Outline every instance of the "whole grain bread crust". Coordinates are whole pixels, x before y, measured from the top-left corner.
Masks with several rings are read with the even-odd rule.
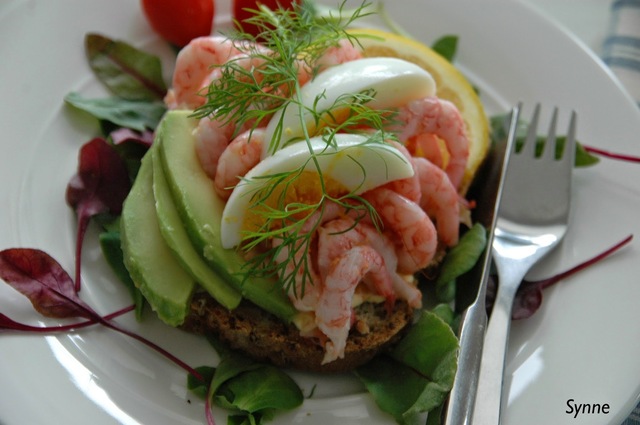
[[[206,335],[211,334],[234,349],[238,350],[259,361],[268,362],[280,367],[289,368],[313,372],[346,372],[366,363],[379,353],[398,341],[412,322],[414,311],[405,301],[396,301],[393,311],[388,312],[384,304],[365,303],[356,308],[356,322],[352,327],[347,343],[344,357],[323,365],[324,350],[318,338],[303,337],[295,325],[285,322],[247,301],[243,301],[240,306],[231,311],[222,306],[205,292],[194,293],[191,303],[191,311],[181,328],[189,332]]]

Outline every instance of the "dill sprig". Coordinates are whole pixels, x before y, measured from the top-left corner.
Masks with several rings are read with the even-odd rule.
[[[254,253],[247,261],[243,278],[248,279],[255,277],[275,277],[286,291],[293,291],[296,297],[303,296],[307,284],[313,284],[311,270],[313,266],[308,254],[311,250],[314,242],[313,235],[323,221],[322,217],[327,206],[331,201],[343,210],[345,215],[349,214],[354,220],[353,226],[361,220],[370,217],[376,226],[380,227],[380,220],[374,208],[362,197],[350,193],[339,197],[323,196],[318,202],[309,204],[303,203],[288,203],[285,208],[276,207],[272,208],[266,207],[261,213],[265,219],[263,226],[259,229],[254,231],[249,230],[244,233],[249,243],[243,248]],[[260,251],[260,246],[265,243],[269,244],[269,248]],[[305,219],[294,219],[300,214],[304,215]]]
[[[293,170],[252,179],[243,179],[239,184],[255,185],[249,209],[254,216],[260,218],[258,228],[244,229],[242,237],[242,249],[247,252],[248,259],[243,271],[245,281],[254,277],[275,278],[287,291],[292,289],[297,296],[302,296],[305,287],[312,279],[309,253],[313,244],[313,235],[320,224],[322,215],[329,203],[336,204],[357,221],[367,218],[379,227],[380,221],[374,208],[354,191],[337,194],[329,193],[318,158],[323,155],[335,154],[335,135],[342,132],[364,132],[368,135],[365,144],[379,145],[394,137],[383,130],[384,125],[392,116],[391,111],[375,110],[368,105],[377,95],[373,89],[339,96],[330,106],[319,110],[318,103],[326,94],[319,94],[309,107],[300,96],[299,75],[305,72],[310,79],[318,72],[317,61],[331,47],[339,46],[341,40],[347,40],[353,45],[359,45],[357,38],[346,30],[356,20],[369,15],[369,4],[365,0],[360,7],[347,12],[343,2],[334,13],[315,14],[312,3],[304,1],[292,10],[272,10],[260,5],[248,22],[260,28],[260,33],[255,37],[242,33],[231,33],[229,37],[241,54],[224,64],[219,65],[220,77],[213,81],[207,91],[205,104],[193,112],[197,118],[212,117],[222,122],[235,125],[236,129],[264,125],[279,111],[289,108],[296,108],[301,121],[302,137],[298,139],[306,142],[310,153],[307,163]],[[311,168],[317,175],[321,196],[307,203],[288,200],[288,195],[305,171]],[[273,139],[268,141],[271,153],[278,149],[284,124],[280,121],[276,124]],[[327,147],[319,152],[314,151],[310,138],[320,134]],[[315,131],[310,135],[304,120],[306,116],[312,116]],[[360,164],[363,182],[367,178],[365,168]]]
[[[227,34],[241,54],[223,64],[214,66],[220,69],[221,75],[208,88],[205,104],[194,111],[194,116],[199,118],[210,116],[227,123],[233,121],[238,129],[248,122],[258,125],[291,102],[300,103],[295,97],[300,88],[298,77],[302,71],[313,77],[317,71],[315,63],[329,47],[339,46],[339,41],[345,39],[354,45],[358,44],[357,37],[345,30],[355,21],[371,14],[368,10],[370,5],[366,3],[344,15],[344,3],[333,13],[318,17],[315,13],[311,2],[303,1],[292,9],[279,9],[273,10],[261,5],[247,21],[261,29],[256,37],[240,32]]]
[[[359,186],[348,192],[332,194],[325,188],[325,181],[320,170],[315,168],[322,193],[317,200],[306,202],[291,202],[287,197],[313,161],[325,156],[337,155],[330,140],[336,134],[330,131],[324,138],[327,148],[315,153],[299,166],[286,172],[265,175],[248,180],[243,179],[240,185],[252,185],[256,188],[245,196],[251,196],[250,210],[253,217],[259,217],[260,228],[248,228],[243,231],[244,251],[251,253],[243,270],[245,279],[256,277],[276,277],[285,290],[293,290],[296,296],[303,294],[306,286],[312,279],[308,254],[313,246],[315,230],[322,224],[325,210],[331,202],[342,210],[342,214],[351,217],[354,221],[354,225],[362,220],[368,220],[380,230],[382,225],[379,215],[370,203],[357,194]],[[353,147],[366,146],[374,151],[384,143],[386,133],[379,130],[370,134],[366,141]],[[349,147],[340,151],[339,155],[345,155],[359,167],[362,176],[360,186],[364,184],[367,177],[366,169],[355,156],[349,154]],[[377,170],[383,174],[387,170]]]

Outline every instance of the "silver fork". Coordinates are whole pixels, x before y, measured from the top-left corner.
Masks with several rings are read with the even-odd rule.
[[[562,155],[559,161],[555,159],[557,107],[554,111],[541,157],[536,157],[535,153],[540,105],[537,105],[530,123],[524,144],[519,152],[513,152],[509,160],[492,248],[492,255],[498,271],[499,281],[497,294],[488,323],[478,383],[478,389],[472,424],[477,425],[499,425],[500,418],[505,358],[513,303],[518,287],[531,267],[554,248],[563,239],[568,227],[571,192],[571,180],[575,154],[576,113],[572,113]]]

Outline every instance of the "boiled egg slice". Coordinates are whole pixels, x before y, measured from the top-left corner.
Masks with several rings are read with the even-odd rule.
[[[367,136],[355,134],[335,134],[330,144],[320,136],[312,138],[307,142],[301,141],[286,146],[260,162],[248,172],[231,193],[222,214],[221,243],[224,248],[229,249],[239,245],[245,236],[245,232],[257,231],[265,226],[265,213],[294,205],[312,205],[320,201],[324,193],[336,197],[348,194],[360,194],[391,181],[407,178],[413,176],[413,167],[398,149],[389,144],[371,141]],[[306,218],[303,213],[299,218]]]
[[[340,112],[336,106],[341,96],[366,92],[373,92],[374,99],[366,104],[373,109],[383,109],[401,106],[411,101],[436,94],[435,81],[429,72],[410,62],[395,58],[376,57],[357,60],[334,66],[321,73],[312,81],[303,86],[299,93],[303,104],[292,102],[275,114],[267,125],[265,139],[262,156],[264,158],[291,142],[304,138],[305,133],[310,136],[317,135],[320,129],[315,118],[331,112],[332,117],[340,116]]]

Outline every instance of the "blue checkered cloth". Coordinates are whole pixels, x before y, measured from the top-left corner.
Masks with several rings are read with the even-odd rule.
[[[615,0],[611,7],[611,13],[610,31],[604,42],[602,57],[603,61],[608,65],[640,107],[640,0]]]
[[[611,69],[640,108],[640,0],[614,0],[611,7],[611,21],[608,35],[605,39],[603,47],[602,59]],[[640,425],[640,403],[639,403],[622,425]]]

